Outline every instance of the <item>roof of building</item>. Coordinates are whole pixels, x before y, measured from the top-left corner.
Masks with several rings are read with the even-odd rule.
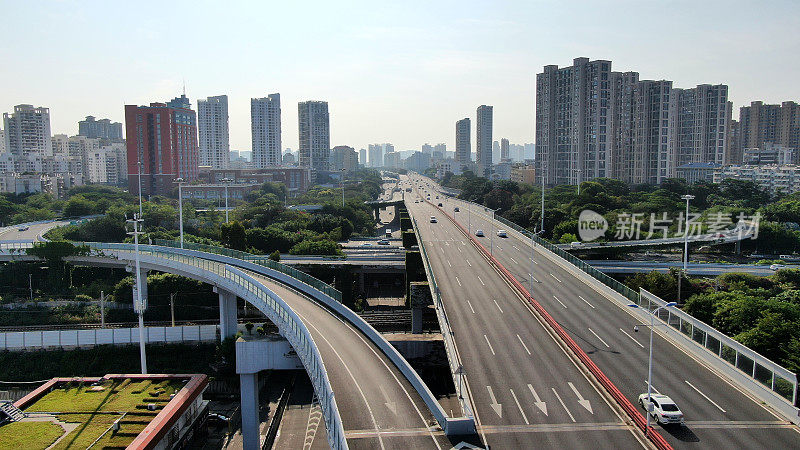
[[[202,393],[208,383],[207,376],[202,374],[170,375],[111,374],[99,377],[54,378],[13,404],[26,414],[25,418],[0,427],[0,440],[21,440],[29,448],[45,448],[57,442],[67,440],[69,447],[86,448],[92,445],[97,448],[113,447],[117,448],[142,449],[153,448],[169,431],[178,420]],[[42,442],[30,442],[31,436],[41,437]],[[113,430],[114,422],[119,422],[119,430]]]

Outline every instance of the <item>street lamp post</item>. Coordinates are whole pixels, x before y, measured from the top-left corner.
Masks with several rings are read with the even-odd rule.
[[[174,180],[178,184],[179,216],[180,243],[180,248],[183,249],[184,247],[184,238],[183,219],[182,196],[182,185],[184,181],[183,178],[178,178]]]
[[[540,227],[540,231],[544,232],[544,224],[545,202],[545,184],[544,171],[542,171],[541,177],[541,202]]]
[[[223,182],[224,186],[225,196],[225,220],[226,224],[229,223],[228,197],[228,184],[233,180],[229,178],[224,178],[219,181]]]
[[[126,221],[133,224],[133,232],[126,233],[134,236],[135,250],[135,283],[136,295],[134,307],[138,315],[139,335],[141,370],[142,374],[147,374],[147,368],[145,346],[145,337],[143,315],[145,308],[142,296],[142,285],[140,265],[139,236],[141,234],[140,227],[142,220],[139,215],[134,215],[134,218]]]
[[[141,160],[140,159],[137,163],[138,171],[138,191],[139,209],[139,213],[140,219],[143,213],[142,208],[142,179],[141,179],[143,164]]]
[[[680,198],[686,201],[685,225],[684,228],[684,246],[683,265],[682,272],[678,278],[678,292],[677,301],[681,303],[681,298],[682,278],[686,276],[688,260],[688,242],[689,228],[688,230],[689,222],[689,202],[696,197],[690,194],[686,194]]]
[[[345,205],[345,189],[344,182],[345,170],[343,167],[341,170],[340,180],[342,188],[342,207],[346,206]]]
[[[534,278],[533,274],[534,270],[535,244],[535,237],[543,232],[541,230],[537,231],[535,229],[531,236],[531,255],[530,278],[530,284],[531,288],[530,289],[531,295],[533,294]]]
[[[650,426],[650,421],[651,417],[650,412],[651,405],[652,379],[653,333],[654,323],[654,319],[658,311],[664,308],[677,306],[677,302],[670,302],[652,311],[647,310],[650,315],[650,333],[649,354],[648,363],[647,396],[647,403],[646,412],[647,420],[645,433],[649,436]],[[628,304],[628,307],[639,308],[639,305],[631,303],[633,304]]]

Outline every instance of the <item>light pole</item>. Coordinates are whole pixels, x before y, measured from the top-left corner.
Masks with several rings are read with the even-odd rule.
[[[228,184],[233,180],[229,178],[224,178],[220,180],[224,185],[225,197],[225,215],[226,219],[225,220],[226,224],[229,223],[228,197]]]
[[[690,194],[686,194],[680,198],[686,201],[686,207],[684,237],[684,244],[683,267],[682,272],[678,278],[678,296],[677,298],[678,302],[681,302],[681,296],[682,278],[686,276],[688,259],[688,242],[689,228],[688,230],[689,222],[689,202],[696,197]]]
[[[651,402],[652,380],[652,366],[653,344],[653,335],[654,319],[658,311],[664,308],[677,306],[677,302],[670,302],[652,311],[647,310],[650,315],[650,339],[649,348],[647,390],[647,399],[646,414],[647,418],[646,435],[649,435],[650,425],[650,410],[652,406]],[[639,305],[632,303],[627,306],[634,308],[639,308]]]
[[[139,216],[141,219],[142,213],[143,215],[142,206],[142,183],[141,176],[142,168],[143,164],[141,160],[138,160],[137,164],[138,170],[138,189],[139,211]]]
[[[582,173],[582,169],[576,169],[578,174],[577,183],[577,195],[580,196],[581,183]]]
[[[544,223],[545,201],[545,183],[544,172],[542,169],[542,173],[540,177],[542,182],[541,189],[541,206],[540,223],[541,221],[540,227],[540,231],[543,232],[544,230]],[[542,167],[544,165],[542,162]]]
[[[536,236],[542,233],[542,230],[536,231],[535,229],[531,236],[531,256],[530,279],[530,283],[531,289],[530,287],[531,296],[533,292],[534,280],[533,272],[534,270],[535,244],[535,236]]]
[[[135,285],[136,295],[134,308],[138,314],[140,355],[142,374],[147,374],[147,367],[146,358],[143,314],[146,307],[142,298],[142,285],[140,265],[139,238],[137,237],[141,234],[140,227],[142,220],[140,216],[134,215],[134,218],[126,221],[133,224],[134,231],[126,233],[134,236],[135,250]]]
[[[182,197],[182,185],[184,181],[183,178],[178,178],[174,180],[178,185],[179,215],[180,244],[180,248],[183,249],[184,247],[184,237],[183,220]]]
[[[345,205],[345,191],[344,182],[345,170],[343,167],[341,170],[340,180],[342,188],[342,207],[346,206]]]

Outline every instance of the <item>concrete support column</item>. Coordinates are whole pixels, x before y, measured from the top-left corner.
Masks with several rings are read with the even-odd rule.
[[[259,410],[258,387],[258,373],[242,373],[240,377],[241,418],[242,425],[243,450],[260,450],[261,445],[259,427],[260,423]]]
[[[235,335],[237,331],[238,318],[237,307],[237,298],[235,294],[221,289],[215,288],[219,296],[220,326],[220,335],[222,339]]]
[[[419,334],[423,332],[423,307],[412,307],[411,311],[412,313],[412,328],[411,332],[415,334]]]
[[[361,294],[365,293],[365,273],[362,268],[362,270],[358,273],[359,291]]]
[[[410,304],[412,315],[412,333],[422,333],[423,329],[423,312],[428,306],[432,304],[432,300],[429,286],[427,282],[411,282],[409,287],[410,291]]]

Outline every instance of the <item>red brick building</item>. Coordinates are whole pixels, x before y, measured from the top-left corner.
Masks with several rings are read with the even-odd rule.
[[[169,194],[175,186],[174,182],[175,178],[182,178],[188,183],[198,178],[199,157],[196,113],[192,108],[187,96],[183,95],[167,103],[152,103],[148,106],[126,105],[125,110],[127,149],[128,183],[130,192],[138,194],[139,190],[138,186],[139,166],[141,161],[141,172],[142,194],[147,195]]]

